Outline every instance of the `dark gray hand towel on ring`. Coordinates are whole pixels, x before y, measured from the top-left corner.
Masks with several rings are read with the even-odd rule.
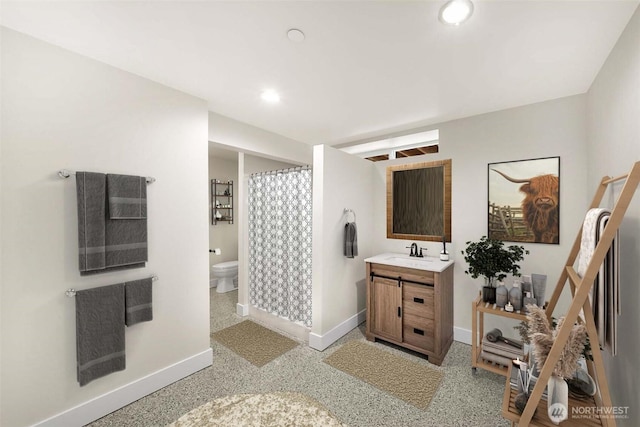
[[[357,238],[357,230],[355,222],[350,222],[345,225],[344,232],[344,256],[348,258],[353,258],[358,255]]]

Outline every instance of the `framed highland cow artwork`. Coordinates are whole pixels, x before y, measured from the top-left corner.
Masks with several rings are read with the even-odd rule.
[[[538,243],[559,244],[559,223],[560,199],[559,195],[560,165],[560,157],[543,158],[493,163],[488,164],[488,234],[489,238],[506,241]]]

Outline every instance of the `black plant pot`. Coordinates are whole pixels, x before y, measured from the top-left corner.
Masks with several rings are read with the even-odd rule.
[[[483,302],[488,302],[493,305],[496,301],[496,288],[489,286],[485,286],[482,288],[482,292]]]

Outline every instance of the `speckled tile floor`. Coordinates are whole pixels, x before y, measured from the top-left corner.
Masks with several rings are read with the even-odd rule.
[[[344,423],[353,427],[486,426],[510,426],[501,416],[500,412],[504,383],[504,377],[481,370],[472,376],[470,365],[470,346],[454,342],[441,367],[429,364],[427,360],[412,353],[379,343],[374,344],[384,350],[443,371],[445,378],[428,408],[424,412],[326,364],[321,361],[348,340],[364,340],[364,325],[360,325],[321,353],[302,344],[259,369],[212,339],[213,365],[135,402],[90,424],[89,427],[136,427],[165,426],[192,409],[218,397],[241,393],[261,393],[277,391],[301,392],[319,401]],[[213,288],[211,295],[211,332],[216,331],[245,320],[235,314],[237,291],[218,295]]]

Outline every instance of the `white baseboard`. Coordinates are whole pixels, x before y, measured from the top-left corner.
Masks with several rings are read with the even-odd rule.
[[[309,338],[310,329],[306,327],[300,322],[295,322],[290,320],[268,312],[265,310],[249,305],[249,310],[248,314],[251,319],[263,324],[264,326],[277,332],[283,332],[300,341],[308,342]]]
[[[146,376],[81,404],[36,424],[32,427],[68,427],[83,426],[125,406],[160,389],[207,367],[212,364],[212,348],[204,351]]]
[[[248,316],[249,312],[249,306],[238,303],[237,302],[236,309],[236,313],[240,316],[244,317]]]
[[[454,327],[454,338],[453,336],[454,341],[456,341],[464,343],[470,345],[472,344],[472,334],[471,330],[461,328],[457,327]]]
[[[309,346],[317,350],[322,351],[353,329],[366,320],[366,308],[346,320],[335,327],[322,336],[314,333],[309,333]]]
[[[212,288],[217,287],[218,281],[218,279],[216,278],[212,278],[214,279],[210,279],[209,284],[210,284],[210,288]]]

